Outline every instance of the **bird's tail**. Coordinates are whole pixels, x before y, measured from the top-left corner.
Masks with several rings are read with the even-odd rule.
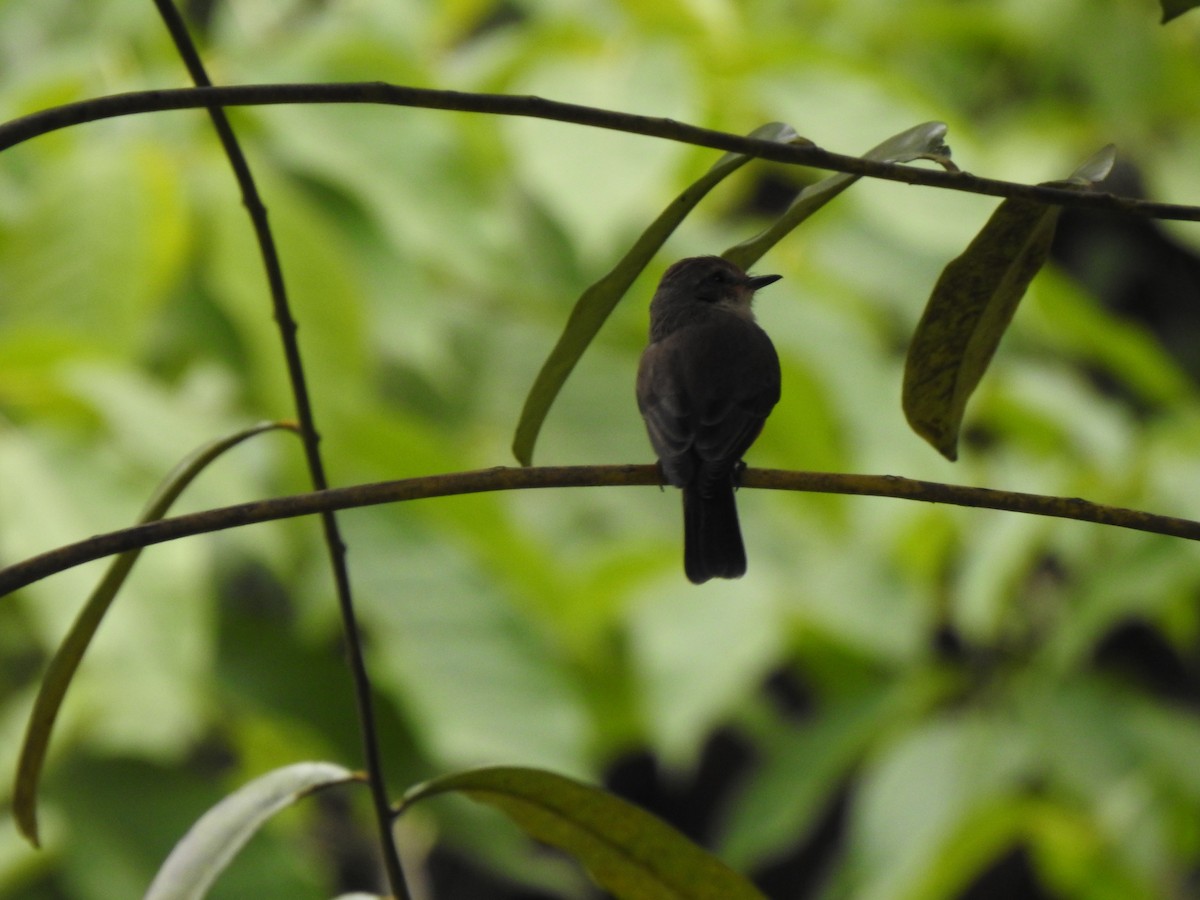
[[[695,486],[683,488],[684,530],[684,558],[685,572],[691,583],[700,584],[714,577],[725,578],[738,578],[745,574],[747,566],[745,551],[740,529],[732,480],[708,485],[705,497]]]

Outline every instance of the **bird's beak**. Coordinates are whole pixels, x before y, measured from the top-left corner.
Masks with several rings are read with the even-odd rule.
[[[746,283],[752,290],[756,291],[781,279],[783,276],[776,274],[751,276],[747,279]]]

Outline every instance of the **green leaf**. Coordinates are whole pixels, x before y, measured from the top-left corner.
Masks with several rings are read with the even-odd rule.
[[[1200,0],[1160,0],[1163,13],[1161,21],[1164,24],[1200,5]]]
[[[405,707],[423,747],[445,772],[502,760],[521,760],[524,764],[571,772],[586,770],[591,729],[586,700],[558,644],[548,638],[555,628],[534,621],[539,602],[528,599],[557,586],[536,584],[538,560],[525,561],[529,583],[525,609],[516,609],[500,584],[510,581],[505,575],[489,576],[478,571],[469,556],[431,537],[407,536],[407,548],[422,564],[400,574],[385,566],[356,578],[355,593],[363,623],[376,633],[389,635],[388,649],[373,662],[373,680],[377,689]],[[384,559],[396,551],[397,517],[382,511],[358,517],[353,531],[355,552]],[[498,522],[490,503],[471,503],[472,518],[484,532],[473,538],[465,528],[458,532],[462,541],[488,541],[520,560],[528,553],[510,533],[511,525]],[[442,599],[436,603],[427,602],[432,595]]]
[[[749,866],[780,856],[799,840],[808,837],[849,772],[861,760],[874,737],[894,724],[909,707],[909,688],[887,686],[864,691],[861,696],[847,697],[798,729],[793,721],[782,722],[757,742],[761,759],[756,777],[747,783],[737,804],[729,811],[726,837],[721,845],[724,854],[734,865]]]
[[[610,272],[585,290],[576,302],[563,332],[538,374],[525,402],[517,427],[512,447],[515,458],[523,465],[531,465],[536,440],[549,409],[578,361],[612,311],[638,276],[675,229],[710,190],[752,158],[741,154],[726,153],[712,166],[707,173],[682,192],[639,237],[635,243]],[[781,123],[768,123],[751,132],[748,137],[785,143],[805,142],[790,127]]]
[[[34,166],[26,203],[14,204],[10,197],[5,200],[4,240],[0,242],[0,269],[5,273],[4,316],[6,334],[49,330],[99,346],[122,349],[145,338],[147,324],[154,321],[167,295],[167,287],[183,275],[192,227],[183,181],[184,165],[165,147],[131,137],[111,143],[99,154],[83,149],[56,157],[54,166]]]
[[[600,789],[548,772],[526,768],[496,767],[465,772],[433,780],[412,789],[405,795],[404,808],[426,797],[455,792],[498,808],[534,839],[562,849],[583,864],[598,884],[619,900],[717,900],[764,899],[762,894],[746,879],[652,815]]]
[[[646,717],[648,736],[668,767],[685,768],[692,764],[705,736],[764,678],[764,668],[784,652],[785,618],[767,592],[733,589],[700,596],[678,583],[637,605],[628,618],[628,650],[641,710]]]
[[[772,247],[804,221],[862,177],[839,172],[803,189],[787,211],[773,224],[757,235],[728,249],[720,255],[744,269],[749,269]],[[949,149],[944,142],[948,127],[942,122],[927,122],[893,136],[864,154],[862,158],[889,163],[902,163],[920,159],[949,160]]]
[[[273,815],[318,789],[355,780],[355,774],[340,765],[321,762],[295,764],[271,771],[244,786],[207,811],[178,842],[156,875],[145,896],[145,900],[199,900],[238,852]]]
[[[1162,342],[1145,327],[1138,327],[1127,319],[1115,317],[1101,306],[1073,279],[1061,274],[1047,272],[1037,296],[1038,303],[1025,310],[1026,322],[1042,340],[1048,341],[1059,351],[1101,367],[1151,405],[1169,407],[1186,402],[1193,389],[1193,383],[1180,364],[1165,353]]]
[[[1047,259],[1061,207],[1018,198],[1003,201],[963,254],[947,265],[933,290],[908,350],[903,387],[903,409],[911,427],[947,458],[956,460],[958,437],[965,406],[987,368],[1026,289]],[[1067,181],[1047,183],[1052,186],[1087,189],[1107,175],[1116,156],[1111,144],[1086,161]]]
[[[36,801],[37,789],[52,731],[65,695],[84,656],[104,617],[141,553],[140,549],[116,555],[102,579],[84,605],[50,663],[35,700],[21,748],[14,785],[13,814],[20,832],[36,846],[39,840]],[[290,424],[268,422],[256,425],[201,447],[178,465],[164,478],[139,517],[138,524],[161,519],[185,488],[209,465],[225,452],[244,441],[264,432],[281,428],[294,429]]]
[[[994,854],[1009,825],[1010,815],[1003,808],[1029,775],[1032,754],[1025,734],[1002,716],[971,713],[924,720],[880,748],[865,765],[855,789],[854,811],[846,840],[847,866],[841,871],[849,887],[843,896],[902,898],[959,896],[963,872]],[[948,892],[922,893],[921,886],[945,885],[948,881],[955,888]],[[964,829],[973,824],[977,833],[969,841],[962,839]],[[982,827],[992,814],[1001,818]]]

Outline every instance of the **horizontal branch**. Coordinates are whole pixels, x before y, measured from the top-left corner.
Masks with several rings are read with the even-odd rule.
[[[1108,194],[1009,182],[956,172],[885,163],[831,152],[807,142],[788,144],[750,138],[682,123],[671,119],[649,117],[527,96],[477,93],[427,89],[374,82],[248,85],[142,91],[105,96],[55,107],[0,124],[0,151],[58,129],[107,118],[159,111],[226,106],[363,103],[539,118],[648,136],[753,156],[761,159],[907,183],[1008,198],[1025,198],[1058,205],[1133,213],[1160,219],[1200,221],[1200,207],[1145,201]]]
[[[0,597],[51,575],[103,557],[188,536],[274,520],[417,499],[519,489],[606,486],[655,486],[661,483],[658,468],[651,465],[508,468],[503,467],[352,486],[223,507],[165,519],[106,533],[64,546],[0,569]],[[984,508],[1071,519],[1200,541],[1200,522],[1093,503],[1085,500],[962,486],[890,476],[749,469],[742,474],[742,486],[749,488],[876,496]]]

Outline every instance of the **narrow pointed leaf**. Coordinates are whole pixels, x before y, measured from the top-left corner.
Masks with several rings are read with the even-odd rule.
[[[443,777],[416,787],[405,796],[405,808],[421,799],[445,793],[459,793],[499,809],[534,839],[561,849],[579,861],[602,888],[619,900],[766,900],[750,882],[654,816],[602,790],[553,773],[525,768],[496,767],[476,770]]]
[[[176,845],[156,875],[145,896],[145,900],[200,900],[237,853],[272,816],[319,789],[355,780],[359,777],[339,764],[310,762],[290,765],[270,772],[245,785],[210,809],[196,822]]]
[[[531,465],[536,440],[546,416],[567,378],[616,305],[673,231],[710,190],[752,158],[743,154],[726,153],[704,175],[681,193],[639,237],[637,241],[608,274],[585,290],[576,302],[562,334],[538,374],[525,402],[517,427],[512,450],[520,465]],[[788,126],[781,123],[769,123],[750,133],[749,137],[786,143],[806,142]]]
[[[908,348],[903,388],[903,409],[911,427],[949,460],[956,460],[958,437],[966,404],[982,377],[1023,295],[1048,256],[1061,207],[1021,199],[1004,200],[965,251],[943,269]],[[1067,180],[1048,185],[1085,190],[1108,175],[1116,154],[1110,145],[1089,159]]]
[[[725,251],[722,256],[747,271],[770,249],[804,221],[862,177],[839,172],[803,189],[789,208],[779,219],[761,233]],[[919,159],[932,159],[945,165],[949,163],[950,152],[944,140],[948,127],[942,122],[927,122],[893,136],[864,154],[863,158],[881,162],[904,163]]]
[[[101,580],[86,602],[51,660],[35,700],[22,744],[14,783],[13,814],[20,832],[34,845],[39,845],[36,797],[40,777],[52,731],[63,700],[78,667],[105,615],[141,553],[139,549],[123,553],[115,557]],[[264,432],[279,429],[295,430],[293,425],[282,423],[261,423],[201,447],[178,465],[161,482],[140,516],[137,524],[161,519],[181,493],[204,469],[225,452],[244,441]]]

